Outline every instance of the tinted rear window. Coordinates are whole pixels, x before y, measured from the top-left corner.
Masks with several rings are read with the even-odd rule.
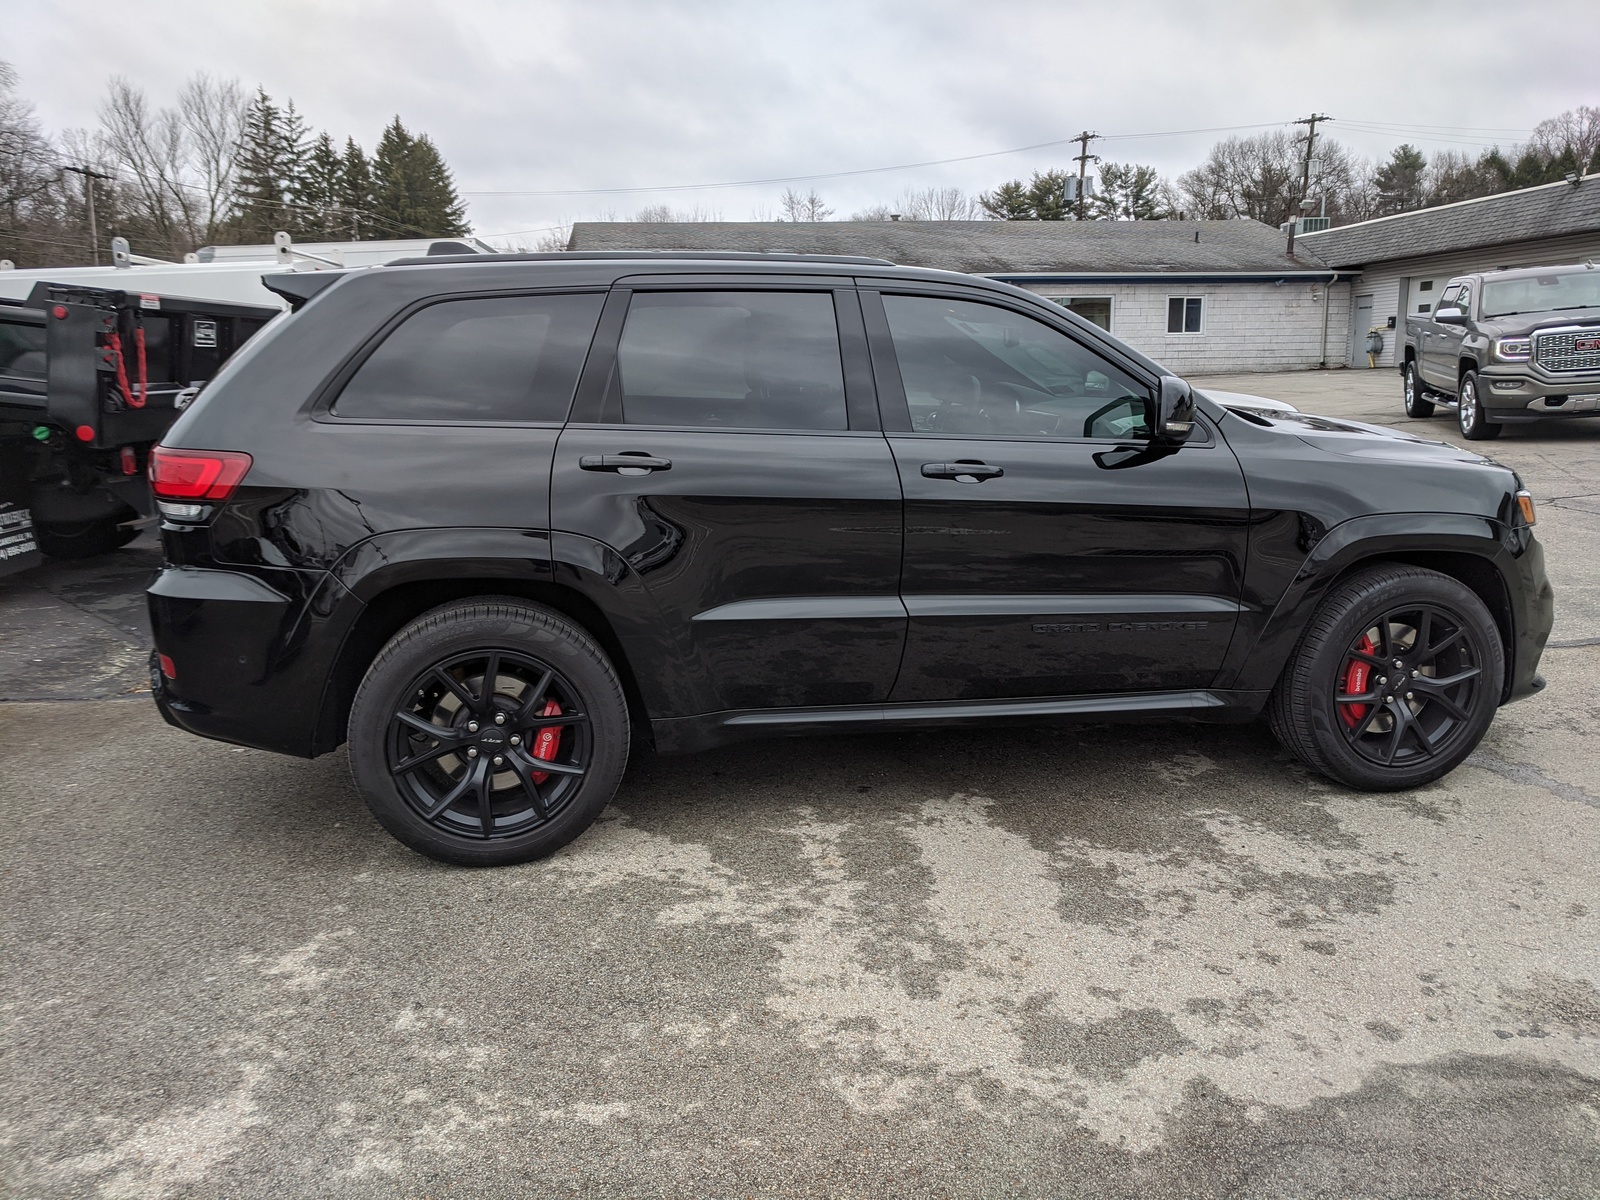
[[[374,420],[564,422],[603,301],[600,294],[484,298],[441,302],[416,312],[393,330],[358,370],[339,395],[333,411],[339,417]]]
[[[633,296],[618,352],[624,419],[631,424],[803,430],[845,430],[847,422],[839,339],[831,293],[733,292],[643,293]]]

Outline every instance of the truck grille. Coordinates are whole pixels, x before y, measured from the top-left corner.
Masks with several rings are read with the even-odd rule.
[[[1535,334],[1534,359],[1542,367],[1551,371],[1585,371],[1600,370],[1600,349],[1579,351],[1575,345],[1579,340],[1592,345],[1600,336],[1600,327]]]

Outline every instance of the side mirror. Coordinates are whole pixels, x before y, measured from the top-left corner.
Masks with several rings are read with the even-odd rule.
[[[1458,307],[1447,306],[1436,309],[1432,317],[1437,323],[1451,325],[1465,325],[1465,311]]]
[[[1180,441],[1186,439],[1193,427],[1194,409],[1194,399],[1191,387],[1187,382],[1174,376],[1161,376],[1154,435],[1157,440]]]

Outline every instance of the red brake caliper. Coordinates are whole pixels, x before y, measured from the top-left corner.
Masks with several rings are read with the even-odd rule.
[[[1371,673],[1371,665],[1359,659],[1352,658],[1346,669],[1343,682],[1345,695],[1358,695],[1366,692]],[[1357,703],[1340,704],[1340,715],[1348,727],[1355,728],[1368,712],[1368,705]],[[1376,649],[1369,636],[1364,634],[1358,648],[1361,653],[1374,654]]]
[[[554,759],[560,740],[561,726],[540,728],[533,739],[529,752],[531,757],[549,762]],[[559,716],[563,710],[555,699],[548,699],[539,716]],[[549,773],[536,771],[531,773],[531,777],[535,783],[543,784],[550,777]]]

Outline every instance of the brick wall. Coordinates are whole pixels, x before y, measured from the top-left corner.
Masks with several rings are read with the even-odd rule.
[[[1185,285],[1177,280],[1165,284],[1037,285],[1029,289],[1048,297],[1111,297],[1112,303],[1111,334],[1180,375],[1292,370],[1317,368],[1323,357],[1324,314],[1327,310],[1327,365],[1343,366],[1348,352],[1350,290],[1348,284],[1298,281]],[[1195,334],[1167,334],[1168,297],[1197,296],[1203,300],[1202,332]]]

